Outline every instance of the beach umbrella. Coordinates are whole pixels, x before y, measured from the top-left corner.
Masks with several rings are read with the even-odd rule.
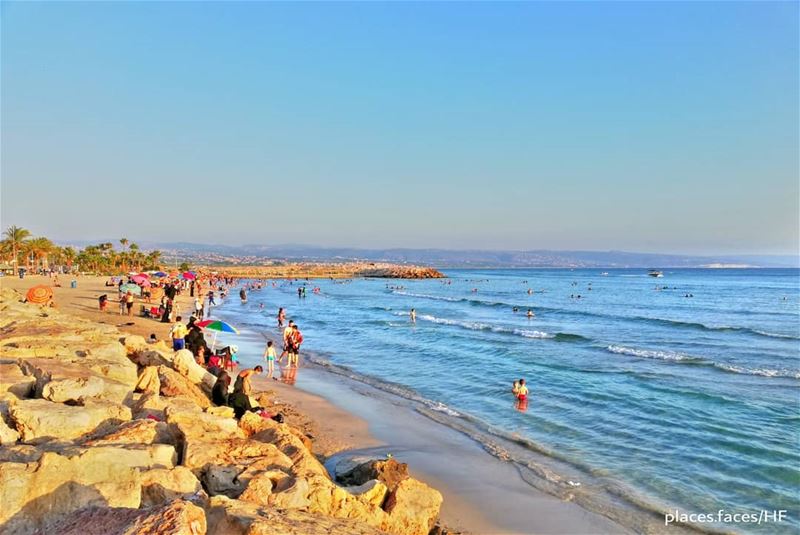
[[[219,320],[210,319],[195,323],[201,329],[214,331],[214,336],[211,348],[212,352],[216,343],[217,336],[219,332],[233,333],[238,335],[239,331],[234,327],[226,322]]]
[[[194,280],[196,279],[196,275],[192,272],[191,271],[187,271],[182,274],[182,278],[188,280]]]
[[[157,271],[152,275],[158,278],[162,278],[167,276],[167,273],[166,273],[162,271]]]
[[[139,274],[134,276],[133,275],[130,279],[130,280],[137,284],[142,284],[146,282],[149,287],[150,284],[147,276],[142,275],[144,274]]]
[[[49,286],[39,285],[29,289],[26,295],[27,302],[37,304],[45,304],[53,298],[53,290]]]
[[[128,283],[129,284],[124,284],[119,287],[119,291],[122,293],[126,293],[129,291],[135,295],[141,295],[142,290],[141,287],[136,284],[132,284]]]

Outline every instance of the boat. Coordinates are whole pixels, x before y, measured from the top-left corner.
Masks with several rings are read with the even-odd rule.
[[[659,278],[663,277],[663,272],[656,270],[650,270],[648,273],[649,276]]]
[[[599,275],[603,276],[607,276],[610,274],[607,272],[603,272]]]

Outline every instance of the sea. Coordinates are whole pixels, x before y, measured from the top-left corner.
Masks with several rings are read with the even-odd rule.
[[[641,532],[657,532],[666,512],[696,515],[684,524],[700,531],[780,534],[800,531],[800,269],[666,269],[658,279],[641,269],[460,270],[445,270],[446,279],[416,280],[375,279],[270,281],[261,291],[250,291],[248,302],[242,305],[235,290],[213,313],[242,329],[239,339],[245,365],[259,362],[265,337],[281,345],[275,317],[281,306],[303,331],[305,364],[359,381],[413,401],[421,413],[480,442],[488,454],[519,466],[521,476],[533,487],[576,502]],[[513,380],[525,378],[530,390],[529,402],[521,407],[510,392]],[[747,521],[734,522],[728,515],[747,514]],[[297,288],[306,285],[306,298],[297,297]],[[302,368],[296,385],[302,388]]]

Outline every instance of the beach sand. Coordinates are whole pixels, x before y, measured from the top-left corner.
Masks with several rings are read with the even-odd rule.
[[[285,413],[289,421],[301,428],[313,437],[315,453],[330,464],[338,458],[360,454],[381,456],[390,451],[399,461],[408,462],[413,475],[441,491],[444,496],[441,518],[444,525],[463,532],[491,534],[528,533],[552,534],[627,533],[625,529],[602,516],[589,512],[574,504],[560,500],[532,488],[524,482],[514,466],[491,457],[476,443],[464,435],[444,427],[406,407],[402,401],[361,383],[356,383],[312,367],[303,369],[303,387],[320,395],[313,394],[289,384],[259,376],[254,382],[255,391],[274,391],[277,405],[268,409]],[[102,323],[113,325],[124,331],[147,338],[152,332],[164,340],[171,325],[138,316],[139,298],[132,317],[119,315],[115,300],[117,289],[104,286],[109,277],[76,276],[77,288],[70,288],[70,277],[61,277],[61,287],[54,289],[54,300],[59,310]],[[0,277],[0,286],[14,289],[23,294],[35,284],[52,284],[48,276]],[[177,299],[185,318],[191,308],[191,298],[185,294]],[[106,312],[99,312],[97,298],[106,292],[110,299]]]

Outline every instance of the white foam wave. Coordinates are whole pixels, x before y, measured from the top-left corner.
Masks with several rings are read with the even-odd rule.
[[[444,296],[440,296],[424,294],[413,293],[400,290],[395,290],[391,293],[398,295],[428,299],[456,302],[462,301],[462,298],[456,298]]]
[[[695,357],[671,351],[651,350],[640,349],[624,347],[624,346],[611,345],[606,348],[610,353],[620,354],[639,357],[674,361],[693,360],[699,360]]]
[[[784,369],[780,370],[765,368],[747,368],[729,364],[719,363],[714,363],[714,366],[718,368],[732,373],[769,377],[782,377],[800,379],[800,371],[796,371]]]
[[[526,329],[521,329],[501,327],[478,322],[468,322],[446,318],[442,318],[426,314],[421,314],[417,316],[417,319],[439,324],[456,326],[471,330],[488,331],[499,333],[513,334],[519,336],[538,339],[555,338],[555,335],[546,332]],[[407,313],[401,312],[395,312],[395,315],[402,316],[407,316]]]
[[[767,377],[780,377],[800,379],[800,371],[787,369],[754,368],[750,368],[724,363],[710,361],[697,357],[670,351],[662,351],[638,349],[613,345],[606,348],[610,353],[620,354],[638,357],[680,362],[681,361],[686,361],[700,365],[711,366],[727,372],[746,375],[751,375]]]
[[[754,330],[754,332],[760,335],[774,338],[791,339],[798,339],[798,337],[796,336],[786,334],[774,333],[767,332],[759,330]]]
[[[461,415],[460,413],[450,408],[444,404],[440,402],[433,403],[428,403],[427,405],[430,409],[435,411],[444,413],[450,416],[456,417],[460,417]]]

